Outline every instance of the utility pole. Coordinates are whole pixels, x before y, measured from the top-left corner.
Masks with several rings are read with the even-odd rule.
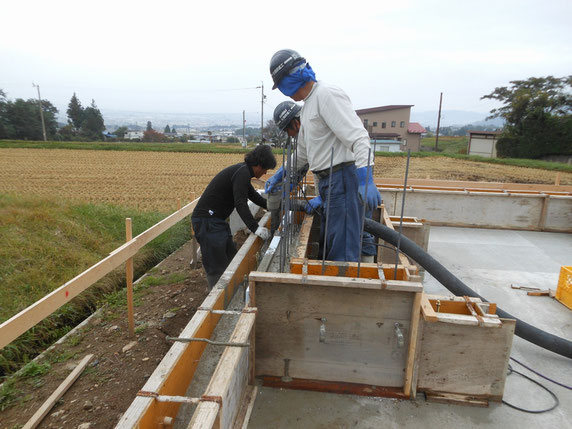
[[[442,98],[442,91],[440,94],[440,102],[439,107],[438,120],[436,132],[435,151],[436,153],[438,148],[438,144],[440,125],[441,114]]]
[[[263,129],[264,125],[263,114],[264,106],[263,108],[265,96],[264,95],[264,89],[263,80],[261,83],[261,142],[262,144],[264,140],[263,137]]]
[[[245,110],[243,110],[243,131],[242,135],[243,135],[242,147],[246,147],[245,131]]]
[[[44,141],[47,141],[47,137],[46,132],[42,106],[41,102],[40,89],[39,85],[35,85],[33,82],[33,87],[37,87],[39,105],[41,120],[42,125],[43,137]]]

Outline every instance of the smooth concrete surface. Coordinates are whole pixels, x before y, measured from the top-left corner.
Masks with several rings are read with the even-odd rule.
[[[556,335],[572,340],[572,312],[552,298],[527,296],[525,291],[511,289],[511,284],[546,289],[556,287],[561,265],[572,265],[572,235],[567,234],[459,228],[431,227],[428,252],[477,292],[513,315]],[[572,426],[572,391],[542,379],[511,360],[513,368],[540,382],[557,395],[560,405],[552,411],[541,414],[530,414],[515,410],[503,404],[492,403],[488,409],[425,402],[423,395],[412,401],[265,388],[260,388],[249,425],[249,429],[270,428],[479,428],[567,428]],[[511,356],[549,377],[567,385],[572,386],[572,361],[542,349],[515,336]],[[504,400],[521,407],[536,410],[550,407],[553,401],[549,394],[536,385],[516,374],[507,377]],[[448,291],[426,272],[424,283],[427,293],[450,295]],[[475,353],[479,350],[468,350]]]

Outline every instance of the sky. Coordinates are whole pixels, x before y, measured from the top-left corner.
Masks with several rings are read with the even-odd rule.
[[[340,1],[188,1],[103,0],[88,2],[63,0],[41,1],[5,1],[1,7],[0,86],[10,99],[38,97],[32,83],[40,85],[42,98],[51,101],[63,114],[74,91],[85,107],[94,99],[100,110],[191,113],[234,113],[241,118],[243,109],[250,115],[261,113],[261,84],[266,96],[263,113],[269,119],[274,107],[287,98],[277,90],[271,91],[272,82],[269,72],[270,57],[279,49],[295,49],[309,61],[318,79],[341,87],[349,96],[356,109],[392,104],[411,104],[417,112],[438,110],[439,96],[443,91],[443,109],[488,113],[496,102],[479,98],[512,80],[551,75],[561,77],[572,73],[572,0],[505,0],[469,2],[458,0]]]

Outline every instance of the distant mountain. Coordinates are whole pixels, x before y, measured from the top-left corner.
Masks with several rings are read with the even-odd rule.
[[[441,119],[440,126],[458,126],[460,127],[468,124],[490,126],[502,127],[503,123],[502,119],[497,118],[487,121],[486,118],[489,114],[468,111],[452,110],[443,110],[441,113]],[[437,125],[438,111],[432,111],[418,112],[413,110],[411,114],[411,122],[418,122],[422,125],[431,127],[431,129],[435,129]]]

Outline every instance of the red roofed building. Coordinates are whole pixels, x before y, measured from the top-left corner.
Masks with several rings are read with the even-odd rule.
[[[420,150],[421,133],[427,131],[418,123],[410,123],[410,112],[412,105],[388,105],[370,108],[355,110],[367,130],[373,143],[380,140],[392,140],[401,141],[400,150],[405,151],[410,148],[412,152]]]

